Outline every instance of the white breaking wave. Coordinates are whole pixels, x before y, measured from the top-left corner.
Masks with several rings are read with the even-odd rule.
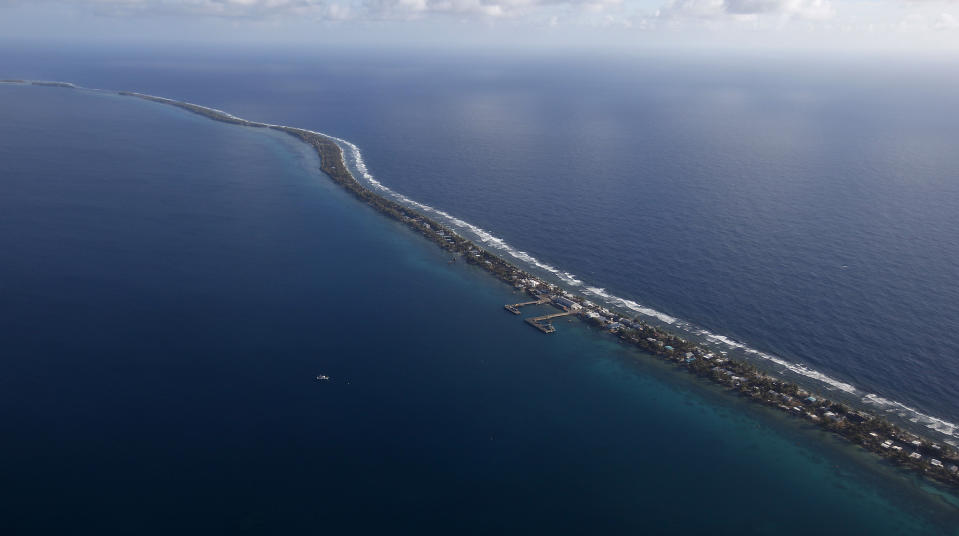
[[[514,248],[503,239],[495,236],[486,230],[456,217],[444,211],[423,203],[419,202],[391,189],[380,182],[370,173],[363,159],[361,151],[355,144],[335,137],[330,137],[349,149],[355,169],[359,172],[365,182],[395,199],[403,203],[439,217],[446,222],[462,230],[468,231],[486,245],[490,247],[506,253],[515,258],[552,274],[565,283],[574,287],[581,286],[583,282],[570,273],[563,271],[536,258],[524,251]]]
[[[596,297],[612,307],[624,308],[673,326],[686,329],[710,341],[777,364],[794,373],[817,381],[848,394],[859,397],[862,393],[852,385],[830,377],[825,374],[800,364],[790,362],[778,356],[760,351],[725,336],[716,334],[631,300],[608,293],[603,288],[586,286],[575,275],[550,265],[521,250],[514,248],[503,239],[475,225],[455,217],[444,211],[416,201],[382,184],[369,171],[358,147],[351,142],[325,133],[288,126],[249,121],[223,111],[191,103],[186,103],[254,126],[283,128],[318,135],[334,140],[340,147],[341,152],[345,155],[344,147],[348,149],[354,166],[365,182],[400,202],[437,216],[449,224],[475,236],[486,246],[504,252],[521,261],[552,274],[561,281],[572,287],[583,287],[581,292]],[[949,437],[959,439],[959,425],[920,412],[899,402],[886,399],[870,392],[860,397],[862,402]],[[176,105],[176,100],[140,94]],[[107,92],[102,90],[72,86],[78,89]],[[951,445],[959,444],[953,440],[946,440]]]
[[[584,289],[585,293],[599,298],[604,302],[610,305],[622,307],[646,316],[655,318],[667,324],[674,325],[678,325],[678,319],[666,314],[640,304],[632,300],[619,297],[609,293],[605,289],[597,287],[587,286]]]
[[[402,203],[433,215],[461,231],[466,231],[474,236],[487,247],[503,252],[521,261],[551,274],[571,287],[583,287],[578,290],[583,294],[597,298],[609,306],[626,309],[672,326],[687,329],[712,343],[772,362],[793,373],[816,381],[852,396],[861,397],[862,402],[894,412],[900,417],[948,436],[959,439],[959,426],[939,418],[927,415],[898,402],[886,400],[873,394],[864,394],[853,385],[831,377],[819,371],[772,354],[752,348],[745,344],[725,336],[711,332],[629,299],[614,295],[599,287],[584,285],[583,281],[570,272],[564,271],[536,258],[527,252],[516,248],[484,229],[454,216],[442,210],[414,200],[384,185],[371,174],[359,148],[351,142],[325,134],[317,133],[333,139],[347,149],[353,166],[367,184]]]
[[[875,407],[885,412],[894,414],[913,423],[922,425],[930,429],[935,430],[944,435],[959,439],[959,425],[947,421],[939,418],[924,414],[919,411],[900,402],[887,399],[873,393],[869,393],[862,397],[862,401],[867,404]],[[953,446],[959,445],[959,443],[951,440],[946,441]]]

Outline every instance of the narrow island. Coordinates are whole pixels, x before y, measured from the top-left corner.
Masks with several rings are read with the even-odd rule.
[[[75,84],[65,82],[49,81],[33,81],[29,84],[37,86],[55,87],[66,88],[76,88]],[[21,80],[17,83],[23,83]]]
[[[376,194],[356,180],[346,165],[342,149],[333,137],[309,130],[249,121],[218,110],[180,101],[138,93],[121,91],[119,95],[130,96],[178,107],[214,120],[244,126],[277,130],[291,135],[312,146],[320,158],[322,171],[358,199],[380,212],[402,223],[452,254],[452,263],[459,257],[530,296],[528,301],[504,306],[507,311],[519,316],[523,306],[548,304],[558,308],[557,313],[525,319],[527,323],[547,335],[555,332],[552,319],[565,316],[575,316],[650,355],[672,363],[691,374],[710,380],[745,398],[814,424],[870,451],[889,461],[954,489],[959,489],[959,451],[947,444],[941,444],[903,429],[880,417],[828,399],[819,393],[810,393],[796,384],[767,375],[748,363],[713,353],[706,348],[638,318],[625,316],[598,305],[522,270],[415,210]],[[69,83],[45,83],[36,84],[76,87]]]

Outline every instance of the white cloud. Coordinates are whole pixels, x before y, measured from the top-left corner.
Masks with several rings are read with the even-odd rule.
[[[959,20],[953,15],[949,13],[939,13],[938,15],[918,13],[910,13],[901,20],[896,27],[896,30],[901,33],[913,34],[946,33],[959,32]]]
[[[937,30],[941,30],[952,31],[959,30],[959,20],[951,14],[947,13],[941,13],[937,18],[932,27]]]
[[[835,10],[829,0],[669,0],[667,4],[661,8],[657,14],[660,18],[673,20],[690,19],[753,21],[762,16],[774,16],[778,18],[812,20],[826,20],[835,16]]]
[[[75,0],[70,2],[62,0],[4,0],[0,5],[26,4],[30,3],[59,4],[86,11],[110,15],[156,14],[207,16],[233,18],[264,18],[279,15],[317,15],[330,10],[326,0]]]
[[[363,0],[365,9],[371,18],[396,20],[417,19],[432,15],[462,17],[475,17],[492,19],[517,18],[541,11],[564,9],[580,9],[585,11],[600,12],[611,6],[619,5],[622,0]],[[547,19],[547,23],[555,25],[560,20],[553,15]]]
[[[543,11],[547,19],[561,11],[578,11],[596,13],[606,12],[610,7],[622,4],[624,0],[342,0],[335,2],[324,0],[72,0],[0,0],[0,5],[33,4],[63,5],[78,10],[110,15],[177,15],[234,18],[269,18],[289,16],[302,16],[340,20],[350,18],[362,18],[378,20],[414,20],[436,15],[466,18],[494,19],[517,18]]]
[[[922,46],[936,51],[959,52],[959,22],[953,9],[958,0],[0,0],[0,35],[102,36],[121,35],[134,39],[151,32],[156,40],[168,39],[171,34],[199,40],[225,38],[240,40],[354,40],[427,42],[433,40],[503,43],[507,42],[580,44],[587,45],[650,43],[661,45],[721,43],[740,48],[758,43],[785,47],[798,46],[825,47],[831,43],[896,50],[904,46]]]

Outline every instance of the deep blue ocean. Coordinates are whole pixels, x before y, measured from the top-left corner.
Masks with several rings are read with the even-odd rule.
[[[5,340],[0,381],[2,520],[9,532],[283,532],[726,532],[806,534],[842,527],[852,533],[956,533],[959,511],[926,486],[825,435],[712,390],[571,322],[546,338],[500,308],[515,297],[508,288],[462,265],[448,265],[438,249],[353,201],[317,171],[316,156],[287,136],[212,122],[173,108],[116,96],[54,88],[0,86],[0,322]],[[956,75],[934,63],[885,68],[879,63],[695,59],[372,55],[354,52],[295,54],[76,51],[66,54],[7,48],[0,55],[0,77],[70,80],[84,86],[135,90],[214,106],[247,118],[321,130],[356,142],[376,179],[403,194],[468,221],[579,281],[795,362],[857,387],[953,422],[959,418],[957,305],[959,173]]]
[[[959,231],[959,74],[949,61],[864,57],[685,55],[590,56],[571,54],[440,53],[274,50],[62,50],[9,46],[0,51],[0,67],[10,77],[69,80],[83,86],[134,90],[213,106],[250,119],[324,131],[356,143],[376,179],[400,193],[473,224],[582,284],[576,290],[620,297],[769,354],[832,378],[823,388],[851,388],[851,400],[916,421],[919,412],[942,421],[922,419],[918,428],[934,427],[959,439]]]

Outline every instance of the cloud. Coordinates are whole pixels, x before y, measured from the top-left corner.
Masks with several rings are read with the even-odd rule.
[[[946,34],[959,33],[959,20],[953,15],[949,13],[939,13],[939,15],[918,13],[910,13],[901,19],[894,29],[902,34]]]
[[[580,9],[595,12],[602,11],[611,6],[619,5],[622,0],[366,0],[363,5],[370,18],[394,20],[418,19],[433,15],[461,17],[474,17],[493,19],[518,18],[539,11],[563,8]],[[549,20],[554,22],[559,19],[551,18]]]
[[[78,10],[113,16],[158,15],[174,15],[246,19],[266,19],[292,16],[334,20],[355,19],[386,20],[417,20],[433,16],[492,20],[517,18],[543,11],[546,18],[560,11],[579,11],[593,13],[606,12],[608,8],[622,4],[623,0],[337,0],[113,0],[0,0],[0,5],[59,4]]]
[[[785,19],[826,20],[835,16],[835,10],[829,0],[670,0],[656,13],[659,18],[671,20],[692,19],[715,20],[753,21],[762,16],[773,16]]]
[[[76,0],[69,2],[62,0],[0,0],[0,5],[29,4],[57,4],[66,5],[72,8],[104,15],[185,15],[232,18],[266,18],[282,15],[314,15],[323,14],[330,11],[330,5],[324,0]]]
[[[933,29],[951,31],[959,30],[959,20],[951,14],[947,13],[941,13],[933,24]]]

